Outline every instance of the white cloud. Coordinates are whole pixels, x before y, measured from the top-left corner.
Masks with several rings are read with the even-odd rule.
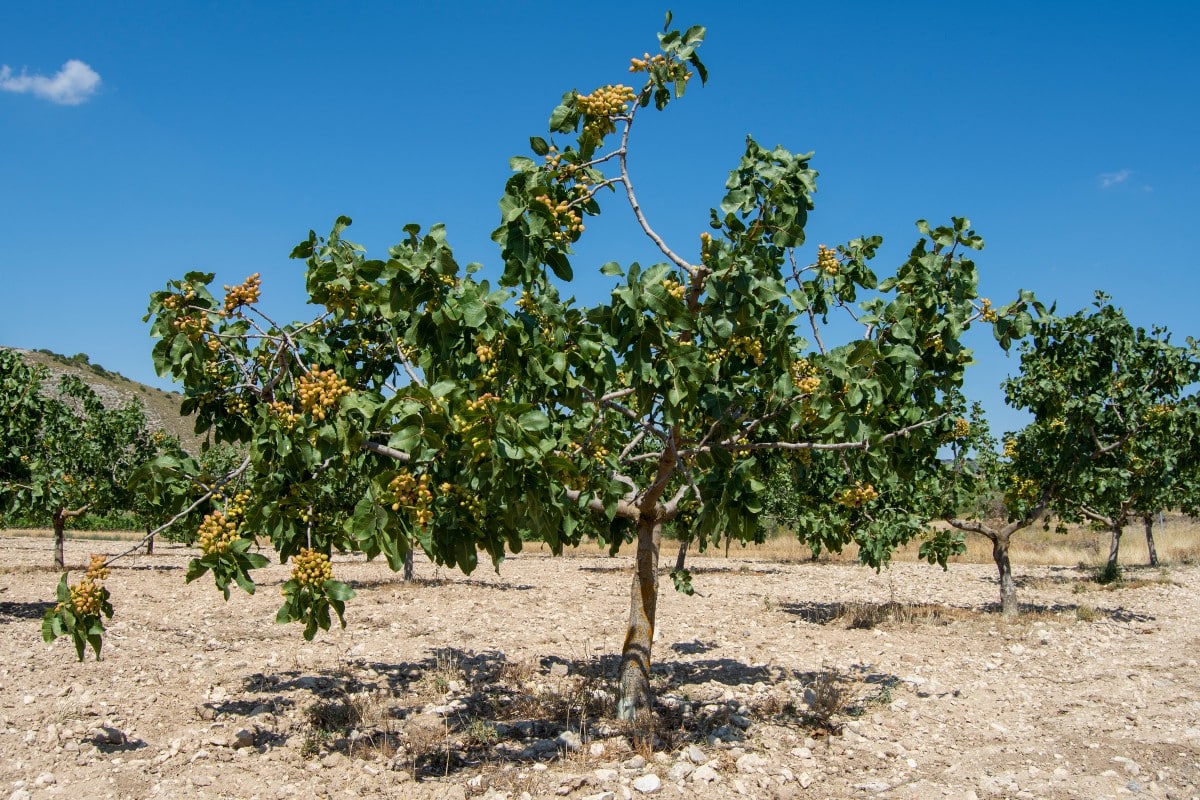
[[[77,105],[86,101],[97,89],[101,82],[100,76],[87,63],[73,59],[66,62],[54,76],[48,77],[37,74],[30,75],[23,71],[17,76],[7,65],[0,66],[0,90],[17,93],[29,93],[57,104],[66,105]]]
[[[1131,177],[1132,172],[1126,168],[1114,173],[1102,173],[1099,178],[1100,188],[1107,189],[1116,186],[1125,182]]]

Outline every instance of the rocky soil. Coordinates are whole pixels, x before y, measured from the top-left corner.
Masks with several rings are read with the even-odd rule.
[[[949,571],[905,563],[879,574],[853,566],[717,558],[693,560],[698,596],[688,598],[662,586],[654,672],[659,704],[653,729],[633,730],[611,719],[613,677],[627,613],[628,558],[515,556],[500,570],[463,577],[418,562],[419,582],[402,585],[382,565],[335,558],[337,576],[356,585],[346,627],[303,642],[298,627],[273,624],[286,566],[263,569],[257,595],[235,594],[228,603],[204,580],[185,586],[182,573],[192,551],[170,546],[117,563],[108,582],[117,608],[101,661],[76,662],[69,642],[42,643],[39,621],[56,584],[48,539],[0,538],[0,798],[512,798],[1028,798],[1200,798],[1200,566],[1137,571],[1123,589],[1101,588],[1075,567],[1017,568],[1026,616],[1010,623],[996,615],[994,576],[984,565],[953,565]],[[72,541],[67,561],[82,566],[90,552],[121,550],[116,542]]]

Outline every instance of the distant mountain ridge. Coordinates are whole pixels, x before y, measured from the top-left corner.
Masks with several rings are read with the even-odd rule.
[[[68,374],[76,376],[90,387],[107,407],[118,407],[132,398],[140,402],[150,426],[177,436],[185,449],[192,454],[198,454],[202,438],[194,434],[194,419],[179,415],[183,397],[181,393],[164,391],[132,380],[92,362],[86,354],[66,356],[47,350],[30,350],[0,346],[0,348],[18,353],[28,363],[44,366],[50,373],[49,385],[56,385],[61,375]]]

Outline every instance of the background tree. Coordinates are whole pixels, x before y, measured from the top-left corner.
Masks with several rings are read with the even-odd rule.
[[[690,258],[666,245],[638,204],[627,161],[636,118],[652,104],[661,111],[706,71],[696,52],[705,31],[697,27],[660,34],[661,54],[631,60],[641,87],[605,86],[586,94],[569,90],[550,116],[550,139],[531,137],[532,156],[515,156],[501,202],[499,286],[478,278],[480,265],[459,266],[440,227],[406,226],[406,238],[376,261],[343,237],[349,219],[340,218],[326,240],[311,233],[292,253],[305,262],[308,297],[321,311],[308,321],[280,324],[262,312],[257,275],[214,298],[211,274],[191,273],[151,297],[155,367],[184,385],[184,407],[215,440],[246,443],[246,502],[206,519],[201,537],[205,555],[188,576],[211,568],[218,579],[252,587],[244,557],[251,533],[269,536],[280,557],[297,561],[278,619],[304,621],[306,637],[329,624],[353,592],[332,578],[328,557],[333,548],[383,555],[396,570],[415,546],[436,562],[472,571],[481,549],[496,565],[527,538],[542,540],[556,553],[592,531],[614,550],[631,541],[636,551],[629,620],[620,669],[619,716],[634,720],[651,709],[649,669],[657,600],[657,568],[663,525],[686,515],[692,535],[706,543],[757,536],[766,472],[777,454],[812,455],[827,497],[814,515],[835,504],[864,520],[898,493],[905,476],[929,464],[952,426],[952,396],[971,357],[960,338],[971,322],[987,317],[1004,345],[1032,324],[1024,300],[998,312],[977,298],[975,265],[965,254],[983,246],[965,218],[940,228],[918,223],[922,236],[893,278],[879,282],[870,264],[882,240],[867,236],[836,247],[801,250],[816,177],[807,156],[749,141]],[[665,260],[653,266],[606,264],[599,269],[617,285],[600,305],[582,306],[559,292],[573,278],[572,247],[609,193],[615,193]],[[363,492],[350,517],[322,516],[326,487],[347,484],[351,474]],[[863,545],[876,561],[917,527],[896,525]],[[830,314],[847,313],[858,330],[835,347]]]
[[[1195,386],[1200,377],[1200,354],[1190,337],[1185,346],[1173,345],[1165,328],[1134,328],[1104,293],[1097,293],[1092,309],[1064,317],[1048,317],[1039,321],[1021,353],[1021,373],[1004,384],[1009,404],[1031,411],[1037,421],[1021,446],[1030,448],[1029,464],[1040,464],[1040,475],[1028,474],[1028,479],[1054,484],[1052,508],[1063,520],[1102,523],[1112,536],[1105,574],[1109,579],[1118,576],[1118,552],[1123,529],[1132,521],[1168,508],[1194,509],[1196,464],[1200,454],[1200,407]]]
[[[22,513],[44,518],[54,527],[54,567],[64,568],[65,529],[69,521],[87,512],[100,513],[131,508],[133,501],[126,484],[133,472],[155,454],[155,445],[140,404],[133,400],[117,408],[106,408],[96,394],[75,376],[63,376],[56,388],[46,386],[48,374],[42,367],[28,365],[13,351],[0,350],[0,404],[6,411],[4,421],[6,449],[0,461],[0,511],[7,515]]]
[[[1021,454],[1032,452],[1021,446],[1021,442],[1038,439],[1033,424],[1020,433],[1007,435],[1003,452],[998,452],[996,440],[991,434],[980,404],[974,404],[969,419],[963,417],[957,424],[951,444],[951,458],[941,465],[940,480],[933,482],[931,498],[942,506],[938,515],[956,530],[980,535],[991,541],[993,559],[997,569],[1001,611],[1004,616],[1016,616],[1020,609],[1011,565],[1010,550],[1012,536],[1036,522],[1046,511],[1054,485],[1053,476],[1031,468]],[[1030,474],[1041,476],[1041,481],[1028,478]]]

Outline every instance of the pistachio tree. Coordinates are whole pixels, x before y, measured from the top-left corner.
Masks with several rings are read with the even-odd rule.
[[[959,418],[950,447],[951,457],[940,466],[939,480],[932,483],[933,496],[942,507],[937,516],[956,530],[977,534],[990,541],[997,572],[1001,613],[1005,616],[1016,616],[1020,610],[1010,557],[1011,540],[1014,535],[1045,516],[1055,484],[1054,477],[1030,468],[1025,457],[1038,451],[1020,445],[1038,440],[1035,423],[1015,434],[1007,434],[1002,451],[991,433],[981,406],[974,403],[969,418]],[[1028,474],[1042,475],[1043,481],[1034,481]]]
[[[1196,507],[1195,479],[1200,461],[1200,399],[1195,386],[1200,377],[1200,353],[1191,337],[1182,345],[1173,344],[1168,330],[1134,327],[1104,293],[1097,293],[1093,308],[1064,317],[1048,316],[1039,320],[1021,352],[1021,374],[1006,381],[1007,402],[1032,413],[1036,421],[1019,445],[1026,452],[1024,480],[1031,486],[1049,487],[1053,512],[1067,521],[1089,521],[1104,526],[1112,538],[1105,573],[1116,577],[1121,533],[1131,522],[1172,507],[1191,512]]]
[[[27,364],[16,351],[1,349],[0,354],[0,406],[3,410],[4,451],[0,455],[0,515],[21,514],[47,520],[54,529],[53,566],[63,569],[65,532],[70,521],[84,514],[129,509],[134,503],[127,484],[134,471],[156,453],[156,440],[137,401],[109,409],[81,379],[65,374],[56,385],[50,385],[48,371],[39,365]]]
[[[277,619],[304,621],[306,637],[329,625],[353,593],[328,568],[331,550],[361,551],[398,569],[415,547],[438,563],[472,571],[482,554],[495,565],[531,538],[557,552],[591,534],[615,551],[630,545],[634,551],[629,616],[620,667],[618,714],[636,720],[652,708],[649,678],[663,525],[672,524],[703,543],[753,539],[759,528],[766,477],[783,456],[817,465],[827,499],[811,513],[824,515],[836,495],[849,521],[865,519],[901,489],[903,476],[930,463],[954,423],[952,396],[972,355],[961,338],[973,321],[993,322],[1004,345],[1031,324],[1024,299],[1000,310],[978,297],[973,253],[983,242],[963,217],[943,227],[919,223],[920,238],[893,276],[880,281],[873,268],[879,236],[810,249],[805,233],[817,176],[807,155],[747,140],[719,200],[685,248],[662,239],[638,201],[629,161],[636,129],[650,109],[664,110],[707,73],[698,55],[703,27],[660,33],[658,54],[632,58],[629,68],[637,83],[566,92],[550,116],[549,132],[529,138],[529,154],[514,157],[501,199],[497,265],[458,264],[443,227],[410,225],[384,258],[372,258],[344,236],[351,220],[341,217],[326,238],[311,232],[295,249],[316,314],[293,323],[276,320],[263,311],[258,275],[214,295],[212,274],[192,271],[152,296],[149,310],[156,368],[184,386],[184,408],[213,440],[245,443],[248,455],[239,475],[247,486],[235,512],[211,516],[201,567],[245,586],[252,582],[242,556],[250,536],[267,536],[281,558],[296,563]],[[579,266],[573,247],[608,201],[621,205],[661,258],[660,262],[597,265],[614,287],[591,306],[564,294]],[[326,486],[355,486],[354,511],[344,516]],[[885,550],[906,537],[899,525],[873,546]]]

